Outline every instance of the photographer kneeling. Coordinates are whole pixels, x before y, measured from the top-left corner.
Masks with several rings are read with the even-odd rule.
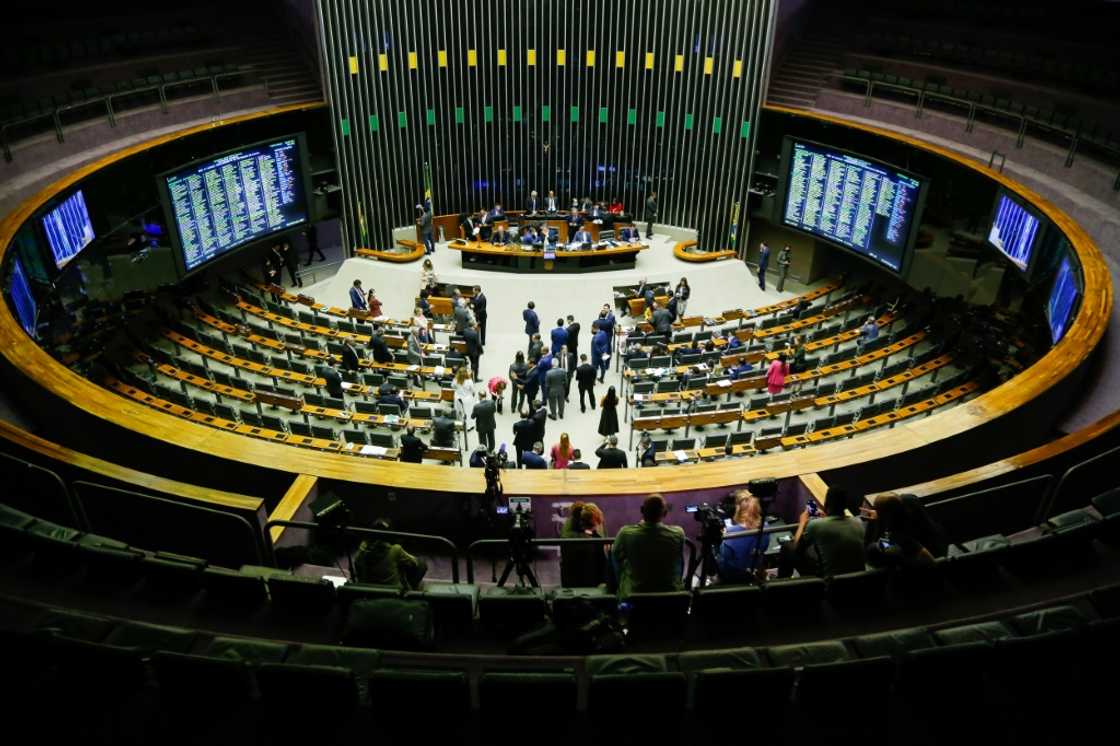
[[[354,568],[357,582],[400,587],[405,590],[418,590],[427,569],[425,559],[412,556],[398,544],[391,544],[383,539],[363,540],[354,559]],[[373,529],[383,531],[391,530],[388,521],[380,519],[373,523]]]
[[[719,578],[722,583],[740,583],[751,582],[756,579],[756,558],[760,560],[769,545],[769,535],[758,531],[761,525],[761,506],[759,500],[746,489],[740,489],[731,494],[734,499],[735,510],[733,519],[734,525],[725,530],[718,557],[718,570]],[[765,562],[759,562],[763,567]]]

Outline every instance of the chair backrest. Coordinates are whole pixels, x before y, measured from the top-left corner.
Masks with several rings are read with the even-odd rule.
[[[695,438],[686,438],[684,439],[674,439],[672,442],[672,448],[674,451],[679,450],[691,450],[695,448]]]
[[[376,446],[387,448],[391,448],[395,447],[395,440],[393,435],[384,433],[370,433],[369,436],[370,444]]]
[[[362,445],[367,445],[366,433],[363,430],[349,429],[343,429],[342,431],[343,437],[346,442]]]
[[[352,404],[354,409],[357,413],[374,415],[378,414],[380,405],[374,402],[356,401]]]
[[[329,427],[315,426],[311,426],[312,437],[334,441],[339,438],[333,429]]]
[[[291,434],[304,437],[312,437],[311,427],[308,424],[300,422],[289,422],[289,429]]]
[[[387,403],[378,403],[376,406],[378,414],[385,415],[395,415],[399,416],[401,413],[400,405]]]
[[[1048,518],[1054,515],[1085,506],[1092,497],[1117,484],[1116,470],[1115,466],[1120,453],[1120,447],[1116,447],[1072,466],[1061,475],[1051,499],[1047,504],[1042,518]]]
[[[997,534],[1009,535],[1026,529],[1039,523],[1044,504],[1054,480],[1051,475],[1042,475],[1033,478],[953,497],[942,499],[933,498],[925,503],[926,512],[931,519],[941,526],[949,543],[958,543],[979,537]]]
[[[87,525],[62,479],[53,472],[13,456],[0,453],[0,482],[4,486],[0,496],[0,502],[41,519],[78,529],[84,529]]]
[[[231,567],[262,563],[265,543],[259,526],[255,527],[244,517],[234,513],[179,501],[77,480],[73,485],[74,496],[92,532],[104,534],[133,546],[155,551],[166,551],[206,559],[215,564]]]
[[[729,434],[729,445],[745,445],[750,443],[753,437],[753,431],[743,431],[741,432],[733,432]]]

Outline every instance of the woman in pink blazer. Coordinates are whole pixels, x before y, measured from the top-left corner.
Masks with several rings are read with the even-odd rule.
[[[779,353],[779,357],[770,364],[767,374],[767,389],[771,396],[779,394],[783,391],[785,383],[785,378],[789,373],[789,366],[786,360],[784,353]]]

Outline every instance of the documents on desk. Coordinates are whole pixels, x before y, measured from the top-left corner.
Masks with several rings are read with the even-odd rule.
[[[380,446],[366,445],[361,447],[359,452],[361,455],[376,456],[384,456],[386,453],[386,448]]]

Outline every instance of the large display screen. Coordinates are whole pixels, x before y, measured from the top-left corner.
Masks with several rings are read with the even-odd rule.
[[[1050,329],[1052,342],[1056,344],[1063,336],[1068,326],[1073,310],[1080,295],[1079,285],[1077,272],[1068,254],[1061,260],[1052,285],[1046,309],[1047,318]]]
[[[196,162],[159,176],[183,271],[189,273],[241,246],[308,221],[307,187],[302,136],[294,135],[248,146]]]
[[[42,216],[41,222],[57,268],[61,269],[95,238],[95,234],[83,192],[79,190]]]
[[[18,256],[12,258],[12,268],[10,278],[9,294],[13,308],[19,320],[20,324],[30,336],[36,337],[36,322],[37,306],[30,288],[26,273],[20,260]]]
[[[783,216],[784,223],[845,247],[896,272],[901,272],[918,222],[924,184],[922,179],[889,166],[819,144],[787,139],[788,165]]]
[[[1040,226],[1040,219],[1025,208],[1021,203],[1009,196],[1006,192],[1000,191],[997,196],[987,240],[1009,259],[1021,270],[1026,271],[1033,255]]]

